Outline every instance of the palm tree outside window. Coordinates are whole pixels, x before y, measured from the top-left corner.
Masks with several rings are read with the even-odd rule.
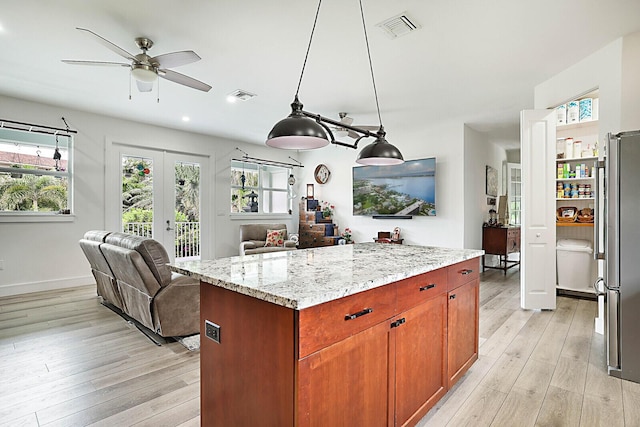
[[[35,213],[44,214],[71,213],[72,207],[71,181],[72,177],[71,167],[72,141],[71,137],[42,134],[19,130],[0,128],[0,215],[8,213],[13,214],[31,214]]]

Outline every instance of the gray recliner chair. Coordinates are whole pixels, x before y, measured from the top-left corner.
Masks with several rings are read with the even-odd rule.
[[[160,336],[167,337],[192,335],[199,332],[200,283],[197,279],[172,272],[168,266],[169,258],[165,248],[158,242],[152,239],[116,232],[111,233],[90,231],[84,237],[105,233],[104,242],[98,245],[114,278],[121,304],[118,308],[123,312]],[[99,292],[106,287],[99,287]],[[87,243],[81,241],[81,246]]]
[[[297,242],[289,239],[288,232],[285,237],[284,246],[276,247],[265,247],[267,230],[287,230],[286,224],[282,223],[270,224],[246,224],[240,225],[240,240],[239,255],[247,255],[273,252],[293,250],[297,249]]]
[[[92,273],[96,281],[97,289],[97,294],[102,297],[104,301],[116,307],[121,310],[123,310],[122,300],[119,292],[115,277],[104,255],[100,249],[100,246],[111,232],[99,230],[87,231],[83,238],[78,242],[91,266]]]

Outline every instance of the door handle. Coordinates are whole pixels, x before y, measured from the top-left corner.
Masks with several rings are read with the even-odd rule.
[[[406,318],[402,318],[397,320],[393,322],[392,322],[390,327],[393,328],[397,327],[405,323],[406,322]]]
[[[419,291],[423,291],[431,289],[436,287],[436,284],[429,284],[425,286],[419,288]]]
[[[456,294],[453,294],[449,296],[449,299],[452,300],[456,298]]]
[[[465,269],[460,272],[463,275],[468,275],[474,272],[473,271],[472,269]]]
[[[174,230],[174,229],[170,227],[170,220],[167,220],[166,223],[167,225],[166,230],[169,231]]]

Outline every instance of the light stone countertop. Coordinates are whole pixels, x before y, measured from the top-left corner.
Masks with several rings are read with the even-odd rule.
[[[176,272],[194,277],[204,282],[286,307],[299,310],[434,270],[483,255],[483,250],[458,249],[379,243],[363,243],[318,248],[222,258],[216,260],[175,262],[170,268]]]

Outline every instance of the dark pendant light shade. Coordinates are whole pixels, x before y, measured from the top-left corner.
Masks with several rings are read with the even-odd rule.
[[[291,105],[292,111],[288,117],[275,124],[268,136],[266,143],[269,146],[282,149],[303,150],[321,148],[329,144],[329,140],[323,127],[314,120],[303,115],[302,110],[303,106],[296,96],[294,101]]]
[[[360,152],[356,161],[357,163],[367,165],[391,165],[400,164],[404,162],[401,152],[393,145],[386,141],[383,128],[381,127],[374,142],[363,148]]]
[[[381,117],[375,80],[362,2],[359,0],[360,11],[372,82],[380,128],[375,134],[368,130],[330,119],[317,114],[303,111],[303,105],[298,101],[298,96],[317,22],[322,0],[318,0],[318,5],[297,88],[294,101],[291,105],[292,111],[288,117],[278,122],[272,129],[266,141],[266,145],[277,148],[299,150],[322,148],[330,143],[356,149],[359,141],[364,138],[374,137],[375,141],[360,152],[356,161],[358,163],[368,165],[387,165],[400,164],[404,162],[403,156],[397,148],[386,141]],[[353,144],[336,141],[333,133],[324,123],[356,132],[359,136]]]

